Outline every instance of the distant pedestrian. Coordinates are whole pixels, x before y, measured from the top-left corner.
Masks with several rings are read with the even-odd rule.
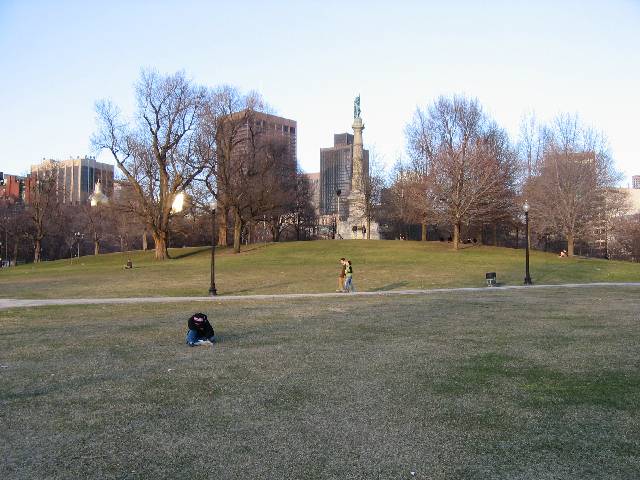
[[[362,225],[362,229],[361,227],[362,233],[362,237],[363,239],[367,237],[365,237],[366,233],[366,230],[367,232],[365,225]]]
[[[343,292],[344,290],[345,279],[346,273],[345,274],[346,268],[346,260],[344,257],[340,259],[341,269],[338,279],[338,282],[336,292]]]
[[[188,323],[188,331],[186,337],[186,342],[189,346],[193,346],[205,344],[209,342],[213,344],[215,340],[213,327],[209,322],[206,314],[202,313],[196,313],[189,318]]]
[[[353,283],[353,271],[352,262],[349,260],[346,261],[346,265],[345,272],[346,278],[344,286],[344,291],[347,292],[354,292],[355,290]]]

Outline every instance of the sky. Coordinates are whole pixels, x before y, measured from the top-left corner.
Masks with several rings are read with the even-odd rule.
[[[0,172],[23,174],[44,157],[57,159],[100,154],[91,149],[90,138],[95,129],[95,101],[109,97],[126,113],[134,113],[134,85],[144,67],[164,73],[183,71],[196,83],[212,87],[229,83],[244,91],[258,90],[279,115],[298,121],[298,159],[305,172],[319,171],[319,148],[332,146],[333,134],[351,130],[354,97],[361,96],[365,148],[373,148],[387,166],[405,153],[404,129],[417,107],[424,108],[441,95],[463,94],[478,99],[485,110],[517,140],[522,116],[532,111],[542,123],[563,112],[577,113],[584,123],[604,133],[626,187],[632,174],[640,174],[640,143],[638,137],[640,105],[640,0],[576,1],[374,1],[193,1],[76,1],[0,0]]]

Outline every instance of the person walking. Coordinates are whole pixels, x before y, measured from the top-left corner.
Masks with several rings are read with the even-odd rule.
[[[344,285],[344,292],[350,293],[355,292],[355,289],[353,285],[353,273],[352,262],[349,260],[346,261],[346,266],[345,271],[346,279]]]
[[[339,276],[337,280],[338,282],[336,292],[344,292],[345,277],[346,275],[345,270],[346,272],[346,261],[344,257],[340,259],[341,269]]]

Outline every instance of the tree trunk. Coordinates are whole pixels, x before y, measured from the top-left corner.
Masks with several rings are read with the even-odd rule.
[[[494,223],[493,226],[493,244],[496,248],[498,245],[498,241],[497,232],[498,228],[497,223]]]
[[[242,223],[241,218],[238,212],[234,210],[234,221],[233,244],[233,249],[234,253],[240,253],[241,243],[241,239]]]
[[[421,241],[427,241],[427,224],[426,220],[421,223]]]
[[[270,229],[272,237],[272,241],[275,243],[280,241],[280,229],[276,219],[275,223],[270,224]]]
[[[574,237],[573,233],[568,233],[567,236],[567,244],[568,242],[567,249],[567,255],[571,258],[574,254]]]
[[[154,231],[152,234],[155,246],[155,260],[165,260],[169,258],[167,247],[167,236],[166,232],[161,232]],[[121,237],[121,251],[125,252],[124,251],[124,244],[123,237]]]
[[[99,240],[95,239],[94,240],[94,255],[99,255]]]
[[[147,236],[147,232],[146,228],[143,232],[142,237],[142,249],[143,251],[147,251],[148,247],[148,240]]]
[[[36,263],[40,262],[41,256],[41,240],[37,239],[35,240],[34,259],[34,263]]]
[[[228,246],[228,228],[227,224],[228,212],[228,208],[220,208],[220,217],[218,220],[218,246]]]
[[[367,237],[368,241],[370,239],[371,225],[371,221],[370,217],[367,217],[367,222],[366,226],[367,230]]]
[[[456,222],[454,223],[454,227],[453,246],[454,250],[458,250],[459,246],[460,228],[460,222]]]
[[[19,243],[17,238],[16,237],[13,247],[13,257],[12,261],[14,266],[17,265],[18,253]],[[11,263],[8,264],[11,265]]]

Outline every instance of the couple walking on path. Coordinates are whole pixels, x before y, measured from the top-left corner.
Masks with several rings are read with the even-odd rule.
[[[352,264],[351,260],[347,260],[344,257],[340,259],[341,271],[338,278],[338,287],[336,292],[355,292],[355,288],[353,284],[353,271]]]

